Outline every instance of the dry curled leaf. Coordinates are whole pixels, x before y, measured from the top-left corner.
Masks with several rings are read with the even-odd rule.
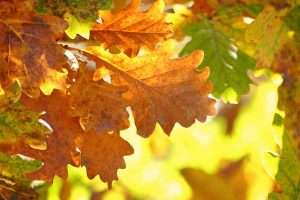
[[[91,54],[96,55],[99,59],[103,61],[107,68],[113,72],[112,80],[113,84],[121,86],[126,86],[130,89],[124,94],[124,98],[128,101],[131,106],[137,129],[139,134],[146,137],[150,135],[153,131],[157,122],[161,125],[165,133],[169,134],[177,121],[183,126],[187,127],[193,124],[196,119],[200,121],[205,121],[207,115],[211,115],[215,113],[214,104],[215,101],[209,98],[208,95],[212,90],[212,86],[208,81],[209,71],[207,67],[198,73],[195,69],[201,62],[203,58],[203,51],[196,51],[188,56],[174,59],[170,59],[168,52],[159,52],[139,57],[130,58],[123,54],[111,54],[100,47],[90,47],[86,51]]]
[[[95,25],[92,29],[91,34],[95,39],[105,43],[109,47],[116,46],[120,48],[125,51],[129,55],[136,55],[141,47],[146,47],[152,50],[155,48],[156,44],[164,39],[171,34],[171,26],[165,22],[164,7],[164,2],[161,0],[154,2],[152,6],[146,11],[140,11],[139,7],[140,5],[140,0],[132,0],[130,5],[116,13],[110,13],[106,15],[100,16],[103,22]]]

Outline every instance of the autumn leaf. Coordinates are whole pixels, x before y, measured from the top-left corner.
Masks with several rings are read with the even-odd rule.
[[[30,175],[31,178],[36,179],[40,179],[51,182],[55,174],[66,179],[67,175],[66,167],[68,164],[79,165],[76,148],[76,143],[75,141],[79,134],[83,132],[79,125],[78,120],[70,116],[69,108],[70,104],[67,96],[59,92],[55,92],[48,96],[41,96],[37,99],[31,99],[25,96],[22,97],[22,101],[26,106],[28,108],[37,112],[46,112],[46,114],[41,118],[48,123],[53,130],[47,141],[47,150],[36,150],[19,146],[11,153],[19,153],[34,158],[43,162],[44,164],[40,170]]]
[[[249,27],[246,31],[245,36],[246,41],[253,42],[256,46],[256,57],[255,55],[257,61],[256,65],[259,67],[270,67],[275,57],[277,52],[281,49],[282,45],[286,42],[288,29],[284,22],[283,22],[282,18],[286,12],[286,10],[282,10],[279,12],[271,6],[266,6],[263,11],[259,14],[255,20]]]
[[[205,55],[203,63],[201,63],[200,68],[201,69],[209,66],[211,72],[210,79],[214,86],[213,94],[217,97],[221,97],[227,89],[232,88],[237,95],[241,95],[248,91],[249,85],[251,82],[247,74],[248,70],[253,69],[255,65],[255,61],[234,45],[229,38],[222,33],[216,30],[211,22],[207,19],[203,18],[203,19],[188,25],[184,30],[186,34],[191,36],[192,40],[185,46],[180,55],[187,55],[195,50],[200,49],[204,51]]]
[[[230,164],[222,169],[218,172],[214,174],[209,174],[201,170],[194,169],[190,168],[186,168],[181,171],[185,179],[191,187],[193,191],[193,195],[192,200],[207,200],[205,199],[213,200],[246,200],[247,188],[248,182],[247,184],[247,179],[244,172],[243,166],[244,160],[239,161],[230,163]]]
[[[129,88],[123,97],[128,101],[131,106],[137,129],[139,134],[145,137],[149,136],[154,130],[156,123],[159,123],[165,132],[169,135],[176,122],[179,122],[182,126],[187,127],[193,124],[196,119],[200,121],[205,121],[207,115],[214,115],[214,101],[207,96],[211,92],[212,86],[208,81],[209,70],[206,68],[199,72],[194,69],[200,64],[203,58],[203,51],[196,51],[190,55],[182,58],[170,59],[167,52],[159,52],[139,57],[130,58],[124,54],[112,54],[100,47],[89,47],[86,51],[91,54],[97,56],[109,70],[113,71],[113,84],[121,86],[126,86]]]
[[[80,126],[78,118],[71,115],[70,110],[71,105],[69,96],[60,92],[56,91],[49,96],[41,96],[37,99],[31,99],[25,96],[22,98],[22,102],[29,108],[36,111],[44,111],[47,113],[42,117],[51,127],[53,130],[52,134],[48,138],[46,150],[41,150],[33,149],[21,143],[9,147],[0,145],[0,149],[12,155],[17,154],[22,154],[41,161],[45,164],[37,171],[28,175],[32,179],[45,180],[49,182],[52,182],[54,176],[57,175],[63,178],[67,178],[67,171],[66,167],[69,163],[75,166],[87,166],[87,173],[91,178],[99,174],[102,179],[110,184],[115,179],[117,179],[117,169],[125,167],[123,156],[128,155],[133,153],[133,150],[129,143],[116,134],[110,134],[103,132],[84,132]]]
[[[62,47],[56,44],[56,40],[62,36],[66,27],[66,23],[61,19],[51,16],[41,16],[30,13],[16,13],[12,10],[4,15],[0,15],[0,62],[2,66],[0,72],[0,79],[2,87],[4,87],[15,81],[16,79],[20,81],[24,92],[31,96],[37,96],[39,93],[39,86],[45,94],[50,94],[54,88],[55,89],[65,90],[66,88],[65,82],[66,72],[62,67],[65,62],[64,51]],[[9,4],[5,6],[9,7]]]
[[[87,133],[82,136],[80,147],[81,153],[82,151],[81,158],[81,164],[87,167],[87,174],[89,178],[92,178],[99,174],[102,180],[108,182],[110,188],[112,180],[118,180],[117,173],[117,168],[125,168],[125,162],[123,158],[125,155],[129,155],[133,153],[133,149],[128,142],[124,140],[120,137],[118,133],[113,133],[109,134],[103,133]]]
[[[151,50],[155,49],[157,43],[161,41],[169,36],[172,30],[169,24],[165,23],[165,16],[163,12],[164,4],[162,0],[157,0],[147,11],[143,12],[139,10],[140,0],[132,0],[130,4],[125,8],[115,13],[109,13],[105,15],[99,15],[103,22],[95,25],[92,29],[91,34],[93,38],[101,42],[105,43],[107,47],[111,47],[115,46],[123,50],[129,54],[127,55],[136,55],[141,47],[146,47]]]
[[[86,66],[82,66],[79,73],[76,81],[74,85],[70,88],[71,93],[71,97],[72,115],[80,117],[80,123],[84,130],[92,130],[97,132],[101,132],[118,131],[129,127],[129,123],[128,119],[129,115],[126,109],[127,103],[122,97],[122,95],[127,89],[123,87],[114,86],[108,83],[103,80],[93,81],[93,71],[86,69]]]

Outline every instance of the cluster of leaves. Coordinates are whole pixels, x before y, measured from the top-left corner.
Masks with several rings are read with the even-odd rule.
[[[70,1],[1,1],[0,11],[1,81],[1,153],[1,175],[22,185],[28,183],[27,178],[52,182],[54,176],[67,177],[66,165],[86,166],[88,176],[91,178],[97,175],[110,184],[117,176],[117,169],[125,167],[123,156],[133,154],[133,148],[119,134],[120,130],[129,128],[129,106],[134,117],[138,133],[147,138],[152,132],[158,122],[168,135],[177,122],[186,127],[190,126],[195,120],[204,121],[207,115],[214,114],[214,100],[208,97],[212,87],[208,80],[209,68],[197,72],[196,69],[203,59],[203,51],[196,51],[187,56],[179,58],[172,58],[171,52],[167,50],[167,44],[160,43],[171,36],[173,31],[172,24],[166,21],[163,1],[156,1],[147,11],[142,11],[140,1],[135,0],[121,10],[100,15],[101,23],[92,22],[91,35],[88,43],[83,42],[81,46],[76,45],[83,39],[79,37],[72,40],[65,35],[68,25],[61,16],[62,11],[56,10],[56,6],[63,9],[68,8],[69,15],[74,14],[78,23],[83,23],[80,19],[86,16],[80,12],[82,6],[96,4]],[[42,7],[49,7],[47,14],[39,14],[36,9]],[[143,55],[138,55],[141,48],[145,48]]]
[[[286,112],[285,124],[287,131],[296,141],[291,145],[297,145],[299,140],[298,115],[298,80],[300,17],[300,2],[287,0],[283,1],[269,0],[260,1],[250,0],[234,1],[196,0],[190,10],[186,8],[166,10],[163,0],[158,0],[152,3],[133,0],[126,6],[126,1],[115,6],[108,0],[86,0],[82,1],[60,0],[15,0],[11,1],[0,1],[0,82],[1,86],[0,111],[0,161],[1,174],[7,182],[12,180],[22,187],[28,184],[28,179],[52,181],[55,175],[66,178],[67,174],[66,165],[86,166],[89,178],[98,175],[110,185],[113,180],[117,179],[117,169],[125,167],[124,156],[133,153],[133,149],[128,142],[120,137],[120,131],[129,127],[129,111],[133,115],[138,134],[144,137],[150,136],[158,123],[168,136],[176,123],[189,128],[196,120],[204,122],[207,116],[215,114],[215,101],[209,94],[227,101],[237,101],[241,95],[247,93],[251,80],[249,71],[258,68],[269,68],[284,75],[284,83],[281,90],[281,106]],[[178,55],[173,55],[171,45],[176,40],[182,40],[183,36],[191,36],[190,40]],[[287,195],[288,191],[284,190],[282,195]],[[102,11],[114,7],[112,11]]]

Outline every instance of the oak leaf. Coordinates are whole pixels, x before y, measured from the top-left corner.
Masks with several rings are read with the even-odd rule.
[[[277,11],[274,7],[268,5],[264,9],[257,17],[253,23],[249,27],[246,31],[245,36],[246,41],[253,42],[256,46],[256,57],[255,55],[257,61],[256,65],[259,67],[271,67],[272,64],[276,55],[285,43],[288,37],[287,38],[288,26],[284,23],[283,18],[286,12],[286,10]]]
[[[255,67],[255,60],[249,56],[235,45],[230,38],[223,33],[217,30],[211,20],[203,18],[185,26],[184,32],[188,35],[192,37],[192,40],[186,44],[180,54],[182,55],[186,55],[198,49],[200,49],[204,51],[206,55],[203,62],[199,67],[200,69],[209,66],[211,72],[210,79],[214,86],[213,95],[217,97],[224,97],[224,95],[228,90],[232,90],[235,94],[237,96],[244,94],[249,90],[249,85],[251,82],[247,72]]]
[[[16,79],[20,81],[25,93],[29,94],[31,96],[37,96],[39,93],[39,88],[42,84],[43,93],[47,94],[51,93],[53,89],[65,90],[66,86],[65,85],[66,71],[61,71],[65,61],[63,48],[56,43],[56,40],[60,38],[63,35],[67,25],[64,21],[59,18],[52,16],[40,16],[30,12],[23,12],[16,10],[15,6],[23,6],[18,4],[4,4],[9,11],[6,13],[0,16],[0,62],[1,66],[0,75],[0,80],[2,87],[8,85],[16,80]]]
[[[212,86],[208,81],[209,71],[207,67],[198,73],[195,69],[202,61],[203,55],[203,51],[196,51],[185,57],[173,59],[169,59],[169,53],[165,52],[158,52],[138,57],[130,58],[123,53],[117,54],[112,54],[100,47],[90,47],[85,51],[90,54],[95,55],[100,59],[107,68],[113,72],[112,79],[112,83],[119,86],[126,86],[130,89],[124,94],[124,98],[128,101],[131,106],[137,129],[139,134],[145,137],[149,136],[154,130],[156,123],[159,123],[165,132],[169,135],[176,122],[179,122],[182,126],[187,127],[194,123],[196,119],[200,121],[205,121],[207,115],[211,115],[215,113],[214,104],[215,101],[209,98],[208,95],[212,90]]]
[[[93,132],[91,133],[87,133],[82,135],[80,147],[81,152],[81,164],[87,167],[87,174],[89,178],[92,178],[99,174],[102,180],[108,182],[110,188],[112,180],[116,180],[118,179],[116,171],[119,168],[125,168],[125,162],[123,156],[133,154],[133,149],[128,142],[124,140],[120,137],[118,133],[113,133],[109,134],[103,133],[97,133]]]
[[[141,47],[146,47],[152,50],[156,47],[156,44],[169,36],[172,31],[171,26],[165,22],[165,16],[163,12],[164,4],[162,0],[159,0],[153,3],[153,4],[147,11],[143,12],[139,10],[140,0],[132,0],[130,4],[125,8],[115,13],[109,13],[105,15],[100,16],[103,22],[95,25],[96,26],[92,27],[91,34],[93,38],[100,41],[105,43],[109,47],[117,46],[123,50],[129,55],[136,55]]]
[[[129,127],[129,123],[128,119],[129,115],[126,109],[127,104],[125,100],[122,98],[122,94],[126,91],[126,88],[114,86],[108,83],[103,80],[93,81],[93,71],[85,69],[86,66],[82,66],[79,73],[75,83],[70,89],[71,97],[72,115],[80,117],[80,123],[83,129],[88,130],[92,130],[98,132],[106,132],[115,130],[118,131]]]
[[[69,163],[75,166],[86,166],[89,177],[93,177],[99,174],[103,181],[109,182],[110,186],[112,181],[117,178],[117,169],[125,167],[123,156],[128,155],[133,153],[133,150],[129,143],[121,138],[117,133],[111,134],[103,132],[98,133],[91,131],[84,132],[79,123],[78,117],[72,116],[70,109],[71,105],[69,95],[56,91],[49,96],[42,95],[37,99],[33,99],[23,96],[22,101],[28,108],[37,111],[44,111],[46,114],[42,117],[51,127],[53,131],[49,137],[47,143],[47,150],[42,150],[32,149],[23,143],[19,143],[15,145],[6,146],[0,145],[0,150],[6,153],[13,154],[21,154],[41,161],[44,163],[40,170],[29,174],[28,178],[45,180],[49,182],[52,182],[54,176],[57,175],[63,178],[67,178],[67,171],[66,167]]]

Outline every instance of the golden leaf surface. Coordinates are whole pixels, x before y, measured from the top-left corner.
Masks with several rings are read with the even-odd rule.
[[[215,111],[214,105],[215,101],[207,96],[212,91],[212,85],[208,82],[209,71],[208,67],[197,73],[196,67],[200,64],[203,58],[203,51],[196,51],[188,56],[180,58],[170,59],[169,53],[161,51],[138,57],[130,58],[123,53],[117,54],[111,54],[100,47],[90,47],[85,51],[92,55],[96,55],[103,63],[107,68],[113,72],[112,79],[113,84],[119,86],[126,86],[129,88],[124,97],[131,107],[135,121],[136,126],[139,134],[145,137],[149,136],[153,131],[157,122],[161,125],[165,133],[169,134],[177,121],[183,126],[187,127],[193,124],[196,119],[200,121],[205,121],[207,115],[213,115]]]
[[[139,7],[140,5],[140,0],[132,0],[130,4],[125,8],[115,13],[107,13],[101,17],[103,23],[96,24],[92,29],[91,34],[93,38],[100,41],[105,43],[107,47],[111,47],[116,46],[120,48],[125,51],[129,55],[136,55],[141,47],[146,47],[151,50],[155,49],[157,43],[168,37],[172,31],[171,26],[165,22],[164,8],[164,4],[163,0],[159,0],[153,3],[153,5],[146,11],[140,11]]]

